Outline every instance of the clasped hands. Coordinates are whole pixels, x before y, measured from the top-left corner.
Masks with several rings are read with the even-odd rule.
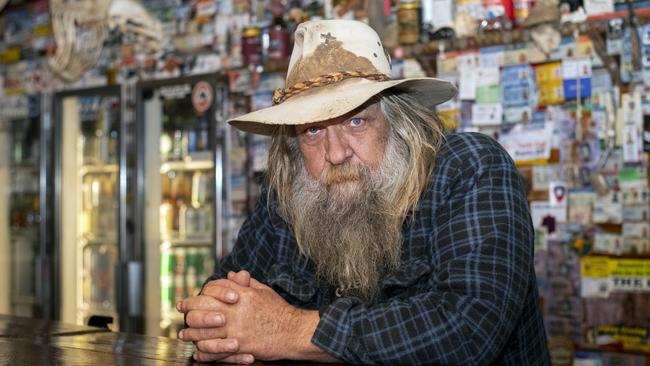
[[[305,359],[304,351],[309,351],[312,346],[310,341],[319,319],[317,312],[297,308],[289,304],[271,288],[252,278],[248,272],[243,271],[236,273],[230,272],[227,278],[208,282],[204,287],[200,295],[187,298],[176,303],[176,307],[179,312],[184,313],[187,327],[179,332],[178,337],[184,341],[193,341],[197,349],[193,356],[195,360],[206,362],[218,361],[227,363],[250,364],[256,360]]]

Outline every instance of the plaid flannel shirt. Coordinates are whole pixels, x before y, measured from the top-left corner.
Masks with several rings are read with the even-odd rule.
[[[228,271],[249,270],[253,277],[270,286],[292,305],[308,309],[321,309],[321,318],[311,342],[332,355],[352,364],[422,365],[550,365],[533,266],[533,231],[525,194],[520,177],[509,156],[494,140],[481,133],[449,134],[438,155],[434,172],[413,216],[404,221],[400,268],[382,278],[380,294],[376,303],[365,303],[357,298],[345,297],[337,298],[332,287],[316,279],[313,263],[298,254],[292,229],[277,215],[277,202],[268,203],[265,187],[255,210],[242,226],[233,252],[222,260],[217,272],[208,279],[224,278]]]

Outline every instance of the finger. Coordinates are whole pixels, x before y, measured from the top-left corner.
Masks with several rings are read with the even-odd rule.
[[[244,364],[248,365],[254,363],[255,359],[253,355],[247,354],[237,354],[226,357],[220,362],[227,363],[240,364]]]
[[[193,356],[194,360],[202,362],[210,362],[219,361],[224,363],[243,364],[252,364],[255,360],[253,356],[249,354],[242,354],[220,353],[221,354],[208,353],[197,351],[199,352],[195,352]]]
[[[222,338],[226,338],[227,336],[226,330],[222,327],[217,327],[215,328],[188,328],[180,330],[178,334],[178,338],[185,342],[206,340],[211,339]]]
[[[235,304],[239,300],[239,296],[234,288],[215,284],[209,287],[206,286],[201,293],[203,295],[211,296],[214,298],[227,304]],[[234,286],[238,286],[230,281],[229,282]]]
[[[217,280],[214,280],[207,283],[202,290],[201,294],[207,294],[206,291],[210,292],[210,289],[217,287],[221,287],[230,289],[236,291],[242,287],[233,281],[226,279],[221,279]]]
[[[201,352],[210,353],[236,353],[239,349],[239,342],[235,339],[211,339],[207,340],[202,340],[195,343],[197,350]]]
[[[225,317],[222,313],[213,311],[193,310],[186,313],[185,321],[189,327],[194,328],[207,328],[220,327],[224,325],[226,321]]]
[[[193,296],[176,302],[176,308],[179,312],[184,313],[193,310],[209,310],[214,311],[224,305],[220,301],[212,296],[198,295],[200,296]]]
[[[241,286],[248,287],[250,286],[251,279],[251,275],[248,271],[242,270],[241,272],[235,273],[231,279],[233,281],[239,285]]]
[[[227,286],[222,285],[222,283],[216,283],[210,286],[206,286],[202,291],[202,295],[210,296],[216,299],[225,303],[232,304],[236,303],[239,297],[233,286],[237,285],[228,280],[225,280],[231,284]]]

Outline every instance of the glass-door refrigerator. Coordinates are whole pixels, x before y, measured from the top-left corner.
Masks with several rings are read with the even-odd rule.
[[[138,173],[136,207],[139,222],[136,226],[136,235],[144,248],[145,266],[145,334],[175,337],[183,325],[183,318],[175,311],[175,301],[198,293],[203,282],[214,270],[215,260],[224,254],[224,240],[229,236],[223,223],[224,205],[228,200],[222,177],[228,176],[226,151],[224,141],[224,106],[226,102],[226,85],[217,75],[198,75],[168,80],[140,82],[137,87],[137,119]]]
[[[49,115],[46,95],[35,94],[31,95],[4,97],[0,115],[0,200],[0,262],[4,262],[0,267],[0,313],[8,313],[13,315],[51,319],[53,315],[50,251],[51,243],[47,234],[47,191],[50,156],[47,152],[49,141]]]
[[[60,92],[54,95],[55,191],[55,235],[59,276],[60,320],[71,323],[105,326],[115,330],[130,331],[130,313],[126,315],[121,301],[126,301],[127,284],[121,269],[129,260],[129,246],[121,235],[125,226],[126,152],[124,144],[121,86],[104,87]]]

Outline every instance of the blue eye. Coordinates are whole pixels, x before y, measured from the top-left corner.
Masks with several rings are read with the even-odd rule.
[[[364,124],[365,120],[361,118],[351,118],[349,122],[351,126],[356,127],[362,126]]]
[[[312,135],[316,134],[319,130],[319,128],[315,127],[310,127],[305,130],[305,133]]]

